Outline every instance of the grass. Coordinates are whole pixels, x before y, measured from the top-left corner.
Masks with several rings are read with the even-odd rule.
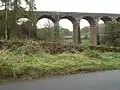
[[[79,53],[80,52],[74,54],[70,53],[65,53],[54,55],[46,53],[41,52],[33,53],[32,53],[28,55],[22,53],[18,54],[12,52],[6,51],[2,50],[4,51],[0,51],[0,72],[1,77],[5,77],[20,78],[28,79],[35,78],[43,77],[48,76],[58,75],[63,74],[61,75],[67,74],[74,73],[82,71],[92,71],[103,70],[107,70],[120,69],[120,53],[110,52],[105,52],[103,53],[95,51],[89,51],[87,50],[83,52]]]
[[[91,45],[90,39],[84,39],[82,40],[81,40],[83,45]]]
[[[58,44],[57,45],[58,47],[57,52],[62,49],[63,50],[66,52],[62,53],[61,51],[61,54],[53,54],[45,53],[40,47],[40,45],[32,42],[29,43],[31,44],[23,44],[23,46],[21,46],[22,44],[17,42],[13,43],[12,44],[10,40],[10,43],[6,42],[6,43],[0,51],[0,83],[8,82],[9,81],[19,79],[31,79],[44,77],[48,76],[63,75],[76,73],[83,72],[89,72],[101,70],[111,70],[120,69],[120,53],[118,52],[101,52],[93,50],[90,50],[90,49],[86,47],[85,50],[78,52],[80,50],[75,49],[71,47],[65,49],[65,47]],[[74,49],[74,53],[67,52],[72,49],[70,48]],[[47,48],[47,49],[54,50],[53,46],[52,49],[51,48]],[[45,44],[48,46],[49,46],[49,44]],[[82,48],[81,46],[80,48]]]

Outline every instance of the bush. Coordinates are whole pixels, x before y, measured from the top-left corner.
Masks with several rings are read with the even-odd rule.
[[[84,52],[85,54],[85,55],[89,56],[87,57],[98,58],[100,54],[99,52],[94,50],[90,50],[88,47],[87,50],[86,48]]]
[[[120,60],[119,62],[120,53],[116,52],[104,52],[112,50],[110,51],[116,50],[120,51],[120,48],[111,47],[103,46],[88,46],[84,47],[79,45],[71,44],[51,43],[31,41],[18,41],[18,43],[16,42],[6,41],[1,43],[8,43],[3,45],[3,46],[8,48],[6,48],[0,51],[0,77],[6,77],[25,78],[36,78],[46,76],[56,75],[61,74],[65,74],[82,71],[82,70],[89,71],[109,69],[119,69],[120,67]],[[12,46],[13,47],[15,48],[13,50]],[[102,51],[102,53],[100,52],[98,51]],[[16,47],[14,47],[15,44]]]
[[[84,47],[79,45],[73,44],[65,44],[58,42],[46,42],[32,41],[18,40],[18,41],[16,40],[14,41],[1,41],[0,44],[0,49],[3,50],[3,49],[8,50],[12,52],[13,51],[17,53],[23,53],[27,54],[39,52],[45,52],[53,54],[57,53],[61,53],[66,52],[75,53],[76,51],[80,51],[80,52],[84,50],[83,48]]]
[[[107,22],[106,29],[107,29],[106,32],[107,30],[106,34],[108,31],[109,35],[109,38],[107,38],[107,45],[120,47],[120,22],[116,22],[114,21],[112,22]],[[106,40],[106,39],[105,38],[105,40]]]
[[[74,53],[76,54],[70,53],[64,53],[55,55],[42,52],[43,53],[38,52],[29,54],[28,55],[21,53],[18,54],[2,50],[4,51],[0,51],[0,77],[8,77],[19,78],[23,78],[28,79],[41,77],[46,76],[48,76],[62,74],[64,75],[65,74],[82,71],[89,71],[109,69],[116,69],[120,68],[120,60],[119,62],[120,53],[108,52],[102,53],[94,51],[88,50],[84,52],[80,53]]]
[[[66,52],[75,53],[77,51],[81,51],[79,52],[83,51],[83,50],[82,46],[77,45],[73,44],[69,44],[55,43],[41,43],[41,45],[45,52],[52,53],[50,54],[61,53]]]
[[[65,44],[57,42],[46,42],[32,41],[28,40],[30,41],[24,40],[16,40],[12,41],[11,40],[7,41],[0,41],[0,49],[3,50],[10,50],[8,51],[13,52],[17,54],[21,53],[29,55],[28,54],[39,52],[44,52],[52,54],[57,54],[66,52],[70,53],[81,52],[85,50],[86,50],[86,53],[88,48],[89,50],[88,50],[90,53],[90,50],[96,50],[103,52],[107,51],[112,52],[120,52],[120,47],[107,46],[103,45],[105,46],[102,45],[98,46],[85,46],[74,44],[70,43],[72,44]]]
[[[92,50],[97,50],[103,52],[120,52],[120,47],[107,46],[90,46],[88,47]]]

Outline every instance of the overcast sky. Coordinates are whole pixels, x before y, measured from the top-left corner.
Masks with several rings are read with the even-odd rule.
[[[106,13],[120,13],[120,0],[36,0],[37,9],[39,10],[46,11],[60,11],[75,12],[91,12]]]
[[[58,11],[73,12],[88,12],[103,13],[120,13],[120,0],[36,0],[37,10],[42,11]],[[60,22],[60,26],[61,25],[64,27],[72,30],[72,25],[70,21],[65,20],[61,20]],[[87,25],[87,26],[89,25],[87,21],[83,20],[81,22],[81,27],[83,27]]]
[[[39,11],[58,11],[73,12],[86,12],[101,13],[119,13],[120,15],[120,0],[36,0],[36,4],[38,12]],[[72,31],[72,23],[70,21],[66,20],[61,20],[60,23],[61,26],[65,28],[71,29]],[[81,25],[80,25],[82,29],[85,26],[89,26],[89,23],[85,20],[81,20]],[[43,22],[47,21],[44,19],[45,20],[40,20],[40,22],[39,21],[38,26],[40,26],[40,23],[41,21],[43,25]]]

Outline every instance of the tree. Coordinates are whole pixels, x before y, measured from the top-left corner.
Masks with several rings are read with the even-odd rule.
[[[37,39],[43,40],[46,41],[54,41],[54,27],[51,23],[49,19],[45,24],[44,22],[44,26],[43,24],[44,28],[38,29],[37,29],[36,33],[37,31]]]
[[[24,0],[28,6],[29,8],[29,14],[25,12],[26,8],[24,8],[21,6],[22,0],[0,0],[2,2],[2,6],[6,7],[5,8],[5,10],[3,10],[5,13],[4,20],[5,28],[4,30],[5,34],[5,38],[8,39],[9,39],[10,36],[17,37],[19,37],[22,31],[19,25],[17,25],[17,19],[21,18],[21,17],[25,18],[25,17],[29,18],[31,23],[29,23],[29,37],[31,36],[30,34],[30,30],[32,30],[32,31],[36,29],[35,20],[35,16],[33,12],[36,8],[35,7],[35,0]],[[3,24],[3,21],[2,22]]]
[[[49,21],[51,20],[49,20],[44,24],[44,28],[38,29],[37,32],[37,38],[41,40],[50,41],[55,41],[56,37],[58,42],[60,40],[63,38],[65,37],[63,36],[72,36],[72,32],[69,30],[64,28],[63,29],[60,25],[59,28],[54,28],[53,24]],[[54,29],[59,29],[59,36],[60,37],[56,36],[58,37],[54,36],[54,32],[55,30]],[[58,30],[57,30],[57,31],[58,31]]]
[[[109,21],[108,23],[107,21],[106,27],[106,31],[107,37],[104,37],[104,39],[108,42],[105,44],[115,46],[119,46],[120,48],[120,22],[113,21]]]
[[[32,28],[29,28],[29,25],[31,25],[31,21],[29,20],[27,21],[22,23],[22,25],[20,25],[20,27],[22,30],[22,34],[23,38],[27,38],[28,36],[34,38],[36,35],[36,34]],[[32,31],[31,32],[30,36],[29,35],[29,31]],[[29,30],[29,29],[30,29],[31,30]]]
[[[0,38],[5,38],[5,23],[4,16],[4,12],[1,12],[0,15]]]
[[[4,4],[1,5],[5,7],[5,37],[7,41],[8,38],[8,13],[9,7],[8,9],[10,0],[2,0],[0,1]]]
[[[29,11],[33,11],[37,9],[36,8],[35,0],[25,0],[26,4],[28,5]]]
[[[16,20],[17,22],[17,13],[18,15],[20,11],[19,7],[20,9],[20,4],[21,4],[20,0],[13,0],[13,2],[11,2],[12,9],[13,11],[13,16],[12,14],[13,18],[12,16],[12,22],[13,22],[11,34],[15,37],[16,36],[18,36],[19,32],[18,34],[17,27],[18,29],[17,25]],[[14,25],[14,26],[13,27],[13,25]]]
[[[6,39],[9,39],[10,35],[10,33],[14,36],[18,36],[19,32],[17,29],[18,29],[18,27],[16,23],[17,19],[17,17],[18,17],[24,13],[21,13],[25,10],[20,6],[21,4],[21,0],[1,0],[1,3],[2,1],[4,8],[5,6],[5,19],[4,17],[5,25],[5,35]],[[10,12],[8,11],[11,10]]]
[[[35,22],[35,16],[33,12],[34,10],[35,12],[36,8],[35,0],[25,0],[26,4],[28,5],[29,11],[29,18],[31,22],[29,25],[29,37],[30,39],[31,30],[30,32],[31,28],[34,30],[35,30],[35,25],[36,27]]]

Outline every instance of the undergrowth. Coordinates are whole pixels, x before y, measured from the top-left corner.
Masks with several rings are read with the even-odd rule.
[[[61,75],[68,74],[83,71],[90,71],[103,70],[107,70],[120,69],[120,53],[118,52],[101,52],[96,50],[92,50],[89,48],[83,48],[86,50],[81,49],[80,50],[78,46],[73,46],[69,45],[69,50],[67,46],[61,44],[57,44],[55,47],[58,45],[60,45],[57,47],[63,47],[61,48],[64,50],[62,50],[59,48],[58,51],[60,53],[53,53],[54,49],[55,48],[53,48],[47,51],[51,51],[52,49],[52,53],[48,53],[44,48],[46,47],[48,49],[46,45],[48,45],[49,44],[45,44],[43,49],[39,43],[33,42],[31,43],[16,45],[16,43],[13,45],[7,45],[7,48],[4,44],[4,49],[2,45],[1,47],[0,56],[0,75],[1,79],[3,77],[22,78],[29,79],[33,78],[37,78],[47,76],[58,75],[63,74]]]

